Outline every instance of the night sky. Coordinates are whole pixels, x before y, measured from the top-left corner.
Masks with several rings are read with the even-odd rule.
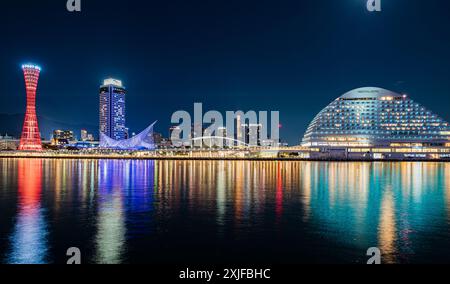
[[[33,62],[41,65],[43,70],[38,91],[38,114],[54,120],[72,123],[98,124],[98,89],[103,79],[112,76],[123,81],[128,90],[127,103],[127,124],[132,132],[139,132],[155,120],[159,120],[156,130],[167,136],[172,112],[182,109],[193,113],[193,102],[203,102],[205,110],[279,110],[282,124],[281,137],[291,144],[297,144],[311,119],[324,107],[341,94],[358,87],[375,86],[406,93],[446,119],[450,120],[450,5],[448,0],[382,0],[382,13],[369,13],[365,8],[366,0],[161,0],[157,1],[107,0],[82,0],[82,13],[70,13],[66,11],[66,0],[40,1],[13,0],[2,3],[0,58],[0,113],[23,113],[25,108],[25,94],[23,78],[20,67],[22,63]]]

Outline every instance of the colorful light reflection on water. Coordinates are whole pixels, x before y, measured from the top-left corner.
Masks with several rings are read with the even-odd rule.
[[[65,263],[65,249],[74,246],[81,248],[84,263],[137,263],[183,262],[208,263],[212,262],[289,263],[329,262],[365,263],[367,248],[376,246],[382,249],[384,263],[450,262],[450,249],[447,244],[450,237],[450,165],[446,163],[333,163],[309,162],[197,161],[63,160],[1,159],[0,164],[0,251],[1,263]]]
[[[41,182],[42,170],[42,161],[38,160],[19,160],[17,168],[18,174],[18,210],[15,221],[13,232],[10,238],[11,248],[7,255],[6,263],[19,264],[23,263],[32,264],[41,264],[46,263],[47,245],[47,225],[44,218],[44,210],[41,206],[41,196],[42,186]]]

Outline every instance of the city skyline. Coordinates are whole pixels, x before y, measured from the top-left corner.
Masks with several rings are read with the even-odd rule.
[[[5,82],[0,97],[0,114],[24,113],[22,79],[18,66],[23,62],[32,61],[42,65],[44,76],[39,85],[38,112],[56,121],[97,125],[98,121],[97,104],[98,86],[104,78],[115,77],[126,83],[128,92],[127,105],[132,111],[127,116],[127,125],[132,133],[148,127],[147,122],[158,120],[155,131],[165,133],[170,126],[170,115],[180,109],[185,109],[195,102],[202,102],[207,109],[228,110],[280,110],[281,138],[292,145],[298,144],[312,117],[338,95],[355,88],[366,86],[380,86],[397,92],[410,94],[448,121],[450,116],[445,106],[450,103],[448,94],[450,57],[447,51],[450,44],[450,33],[446,26],[450,21],[444,11],[448,3],[413,1],[399,1],[383,4],[383,13],[370,13],[364,9],[365,1],[340,4],[323,1],[285,1],[281,6],[270,1],[246,2],[229,1],[212,4],[188,5],[180,1],[152,4],[116,1],[101,9],[95,0],[84,4],[83,11],[75,15],[52,3],[30,3],[27,7],[10,2],[6,7],[6,16],[0,19],[0,23],[8,27],[1,50],[0,78]],[[113,12],[116,7],[122,7],[123,21],[98,23],[98,19]],[[114,38],[114,44],[104,45],[104,38]],[[30,26],[29,22],[32,18],[40,20]],[[32,40],[33,44],[23,45],[28,40]],[[60,22],[56,28],[54,21]]]
[[[444,264],[450,262],[450,118],[450,1],[440,0],[164,0],[77,0],[43,1],[17,0],[2,4],[0,59],[0,200],[0,264],[50,264],[70,266],[100,264],[148,265],[142,273],[152,279],[206,282],[237,281],[275,281],[302,278],[301,270],[310,264],[351,264],[366,267],[373,264]]]

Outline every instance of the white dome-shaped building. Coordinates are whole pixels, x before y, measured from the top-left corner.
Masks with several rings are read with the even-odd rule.
[[[414,146],[419,147],[440,146],[445,147],[450,141],[450,125],[441,118],[407,96],[380,88],[372,87],[366,87],[353,90],[338,98],[322,110],[313,120],[309,126],[302,140],[302,145],[308,147],[379,147]]]

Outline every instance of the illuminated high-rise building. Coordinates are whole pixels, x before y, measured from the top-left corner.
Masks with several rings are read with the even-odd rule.
[[[240,142],[244,142],[244,139],[242,129],[241,116],[239,115],[237,115],[236,120],[236,135],[235,139]],[[236,145],[239,146],[239,143]]]
[[[26,151],[42,151],[42,146],[40,132],[39,130],[36,112],[36,94],[38,83],[38,81],[41,69],[40,67],[32,64],[27,64],[22,66],[22,68],[24,73],[26,88],[27,103],[24,124],[19,146],[19,150]]]
[[[302,142],[303,146],[341,148],[364,147],[390,147],[407,146],[412,147],[435,146],[446,146],[450,140],[450,124],[437,115],[404,94],[399,94],[385,89],[372,87],[366,87],[350,91],[335,100],[317,114],[307,129]]]
[[[182,133],[182,129],[178,126],[171,126],[169,130],[169,139],[171,143],[172,147],[173,146],[179,147],[182,146],[182,136],[181,138]]]
[[[126,139],[126,113],[125,102],[126,90],[121,81],[114,79],[106,79],[100,89],[100,93],[99,97],[100,101],[99,108],[99,120],[100,132],[113,139],[118,140],[122,140]]]
[[[81,141],[87,141],[88,139],[88,134],[87,130],[83,129],[81,131]]]
[[[247,131],[245,133],[245,142],[250,146],[261,146],[261,138],[262,124],[248,124],[248,126],[246,129]]]
[[[227,131],[226,127],[218,127],[216,134],[215,133],[216,138],[215,145],[222,148],[223,147],[227,146],[225,138],[227,137]]]

